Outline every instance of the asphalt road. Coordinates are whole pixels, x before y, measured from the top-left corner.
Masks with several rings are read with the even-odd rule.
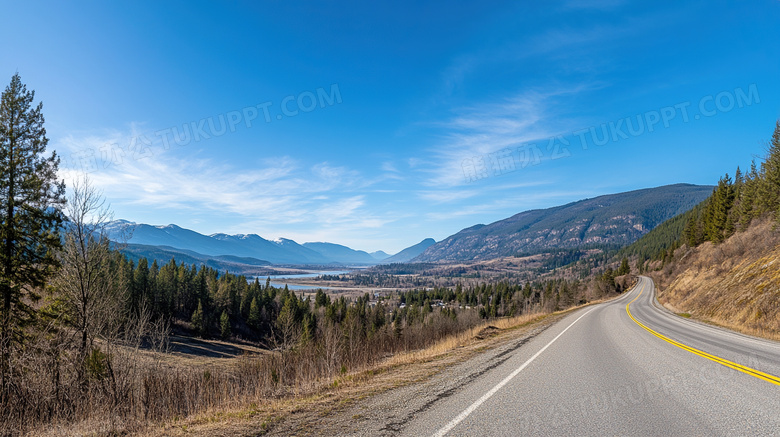
[[[411,436],[440,435],[456,436],[495,435],[515,436],[522,435],[646,435],[659,436],[682,435],[780,435],[780,343],[761,340],[695,322],[672,314],[656,306],[652,280],[642,277],[634,289],[614,301],[578,310],[515,351],[510,359],[430,407],[407,423],[401,433]]]

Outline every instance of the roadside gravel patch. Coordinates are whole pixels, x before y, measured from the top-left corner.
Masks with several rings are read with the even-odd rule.
[[[440,400],[452,395],[476,378],[505,362],[513,352],[562,318],[563,314],[556,314],[529,325],[502,331],[491,326],[471,343],[442,356],[428,361],[399,366],[377,376],[367,384],[373,387],[375,394],[365,394],[356,398],[341,399],[341,404],[328,411],[301,411],[291,414],[273,426],[266,435],[355,436],[391,436],[399,434],[406,424]]]

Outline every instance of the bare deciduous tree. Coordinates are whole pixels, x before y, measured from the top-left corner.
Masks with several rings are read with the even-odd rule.
[[[106,227],[112,219],[112,215],[101,193],[92,186],[89,179],[85,176],[75,182],[65,211],[68,218],[62,249],[59,254],[62,267],[54,281],[63,321],[78,333],[78,350],[82,359],[86,358],[94,346],[94,340],[103,334],[120,318],[124,305],[125,295],[117,285],[116,277],[117,269],[111,267],[112,255]]]

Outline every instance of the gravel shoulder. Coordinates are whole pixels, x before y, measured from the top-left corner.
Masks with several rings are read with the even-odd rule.
[[[441,356],[392,368],[370,381],[366,381],[365,387],[376,392],[357,399],[342,400],[342,406],[329,411],[320,411],[319,417],[315,418],[308,414],[294,414],[274,426],[267,435],[358,436],[391,436],[399,434],[405,424],[440,400],[450,396],[476,378],[505,362],[514,351],[562,318],[562,314],[551,315],[519,327],[502,330],[494,327],[485,328],[467,344]]]

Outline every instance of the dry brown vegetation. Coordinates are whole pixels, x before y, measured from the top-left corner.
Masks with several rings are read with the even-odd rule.
[[[56,436],[69,435],[149,435],[153,436],[186,435],[256,435],[290,428],[300,428],[320,417],[339,411],[366,397],[397,387],[422,381],[450,366],[514,338],[516,332],[554,323],[571,310],[550,314],[537,313],[485,321],[478,318],[462,322],[460,328],[434,339],[424,327],[414,333],[405,333],[407,346],[397,345],[398,351],[392,352],[372,346],[374,352],[360,351],[351,359],[352,367],[329,368],[320,354],[327,350],[327,332],[320,345],[258,355],[246,355],[234,358],[218,358],[201,361],[165,352],[138,351],[126,350],[126,363],[134,367],[137,387],[130,407],[120,410],[108,403],[101,410],[93,409],[80,420],[59,421],[28,430],[27,435]]]
[[[158,340],[150,326],[155,319],[150,313],[134,322],[108,324],[101,335],[94,335],[86,355],[80,351],[77,330],[53,318],[51,328],[31,330],[25,350],[16,357],[15,383],[6,408],[0,409],[0,435],[105,435],[146,433],[166,426],[179,426],[227,420],[257,419],[262,413],[273,419],[280,417],[275,408],[296,410],[314,399],[323,408],[337,408],[331,403],[343,384],[359,386],[378,373],[413,365],[403,372],[424,372],[416,366],[476,341],[490,343],[494,335],[557,309],[613,295],[615,285],[598,280],[581,283],[553,280],[520,286],[505,282],[461,290],[416,290],[404,293],[405,309],[394,301],[369,304],[369,294],[350,302],[343,299],[328,303],[327,295],[316,296],[313,303],[280,289],[273,303],[275,321],[267,342],[273,350],[260,351],[251,345],[181,337]],[[149,344],[160,345],[164,352],[150,352]],[[436,299],[443,299],[445,291],[450,294],[445,302],[430,305]],[[306,308],[309,322],[302,316]],[[502,317],[522,313],[514,318]]]
[[[397,387],[421,382],[449,366],[456,364],[512,338],[518,330],[523,331],[542,324],[551,324],[565,313],[559,313],[554,315],[534,314],[485,322],[465,331],[445,338],[424,349],[399,353],[356,371],[324,379],[293,396],[266,399],[262,402],[234,406],[226,408],[213,408],[193,416],[146,429],[145,434],[157,436],[166,435],[250,435],[267,433],[284,435],[293,430],[310,430],[318,420],[342,410],[360,400]]]
[[[675,252],[674,261],[653,275],[660,287],[659,301],[676,313],[689,313],[692,317],[751,335],[780,340],[780,231],[774,221],[765,219],[753,223],[747,230],[736,233],[720,244],[705,243],[693,249],[684,246]]]
[[[31,345],[31,353],[25,357],[24,380],[20,380],[16,411],[3,412],[7,419],[0,428],[1,434],[60,435],[143,433],[167,423],[177,423],[205,416],[212,417],[232,416],[235,411],[254,417],[258,411],[267,411],[292,400],[337,388],[346,381],[352,383],[362,375],[389,366],[401,366],[449,350],[476,335],[474,329],[482,329],[483,320],[473,311],[463,311],[456,320],[436,312],[428,315],[425,323],[410,326],[400,332],[388,325],[368,338],[350,330],[359,326],[327,324],[314,342],[285,345],[277,351],[230,358],[212,358],[207,360],[177,359],[168,351],[154,353],[140,348],[141,338],[125,339],[123,348],[116,346],[109,350],[110,357],[98,357],[90,368],[93,373],[86,384],[73,370],[79,367],[51,360],[79,359],[75,353],[71,359],[58,348],[56,338],[44,336]],[[492,321],[500,325],[524,323],[538,315],[526,315],[509,321]],[[52,354],[46,354],[46,348],[52,348]],[[103,368],[110,363],[111,369]]]

